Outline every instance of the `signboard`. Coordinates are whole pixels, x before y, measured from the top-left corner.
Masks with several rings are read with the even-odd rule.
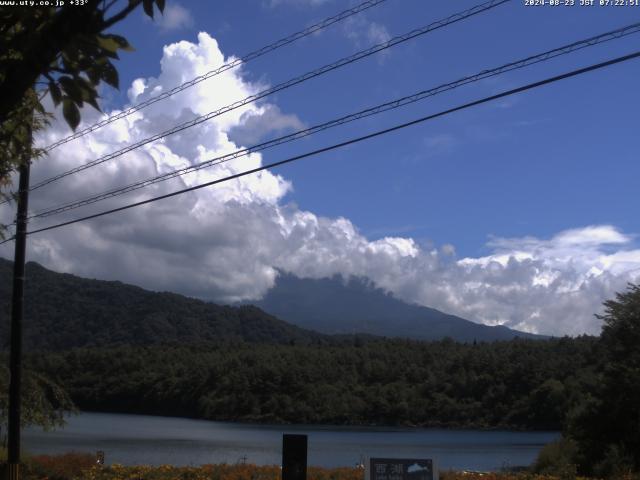
[[[366,464],[366,471],[365,476],[366,480],[438,480],[438,473],[434,463],[433,459],[417,459],[395,458],[370,458]]]

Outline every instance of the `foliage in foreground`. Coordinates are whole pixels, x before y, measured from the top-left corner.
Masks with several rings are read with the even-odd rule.
[[[553,474],[569,477],[577,473],[603,478],[632,478],[632,472],[640,472],[640,286],[631,284],[626,292],[616,294],[616,299],[605,301],[605,314],[599,317],[604,323],[601,336],[598,342],[600,356],[595,373],[596,381],[585,391],[580,401],[568,414],[562,439],[543,448],[533,468],[538,473]]]
[[[574,440],[562,438],[560,440],[548,444],[543,447],[532,467],[532,471],[537,474],[543,475],[558,476],[562,478],[572,478],[576,476],[577,468],[576,460],[577,456],[577,446]]]
[[[279,480],[281,476],[281,469],[277,466],[235,465],[223,464],[182,467],[168,465],[158,466],[124,466],[120,465],[104,466],[95,466],[95,458],[91,454],[77,453],[68,453],[54,456],[43,455],[30,458],[25,467],[25,480],[137,480],[171,480],[175,479],[198,480]],[[354,468],[332,468],[308,467],[307,480],[362,480],[364,471]]]
[[[578,448],[577,459],[581,472],[606,477],[619,476],[629,471],[640,472],[640,285],[629,285],[628,291],[616,294],[616,299],[605,302],[605,314],[599,317],[604,323],[599,342],[603,356],[599,373],[599,382],[589,391],[581,405],[569,416],[566,435],[576,441]]]
[[[69,453],[64,455],[50,456],[37,456],[30,459],[25,470],[24,480],[173,480],[177,479],[186,480],[281,480],[281,469],[277,466],[235,465],[221,464],[194,467],[177,467],[169,465],[157,466],[130,466],[114,465],[101,467],[94,464],[95,459],[91,454]],[[529,472],[513,473],[475,473],[444,471],[440,473],[440,480],[579,480],[585,477],[544,475]],[[308,467],[307,480],[363,480],[365,472],[361,469],[346,467],[334,468]],[[640,480],[638,476],[627,475],[618,478],[622,480]]]
[[[0,89],[3,93],[0,97],[0,200],[14,198],[10,191],[13,171],[45,154],[44,149],[34,147],[31,134],[45,127],[52,115],[43,104],[43,99],[49,95],[55,107],[62,106],[63,117],[74,131],[81,121],[80,108],[87,103],[100,111],[98,91],[101,81],[118,89],[118,73],[111,60],[118,59],[118,50],[133,50],[126,39],[106,32],[141,5],[148,16],[153,17],[155,5],[160,12],[164,10],[165,0],[114,0],[110,2],[82,2],[82,8],[61,1],[59,6],[53,6],[53,2],[41,2],[34,8],[0,8]],[[8,227],[0,223],[0,239],[4,238]]]
[[[39,426],[46,430],[64,426],[64,414],[76,411],[75,405],[65,390],[58,384],[46,377],[33,371],[26,369],[23,373],[21,388],[22,392],[21,399],[21,422],[22,426],[35,425]],[[6,365],[6,358],[2,355],[0,366],[0,440],[2,439],[1,434],[6,432],[6,427],[8,423],[9,397],[9,370]]]
[[[90,472],[90,470],[96,466],[95,456],[87,453],[82,453],[70,452],[65,454],[55,455],[40,455],[29,457],[25,463],[25,479],[69,480],[76,478],[81,478]]]

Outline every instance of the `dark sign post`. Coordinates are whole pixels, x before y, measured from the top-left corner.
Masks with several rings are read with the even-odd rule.
[[[370,458],[367,464],[366,480],[438,480],[438,475],[432,459],[415,459],[393,458]]]
[[[282,480],[306,480],[307,468],[307,435],[291,434],[283,434],[282,461]]]

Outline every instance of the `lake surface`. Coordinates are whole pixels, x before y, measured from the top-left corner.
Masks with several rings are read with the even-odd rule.
[[[211,463],[237,463],[246,457],[246,462],[265,465],[281,464],[282,433],[308,434],[308,464],[327,467],[354,466],[362,456],[436,458],[440,469],[498,470],[504,467],[530,465],[543,446],[559,437],[558,432],[519,432],[427,429],[327,427],[300,425],[295,426],[238,424],[176,418],[118,414],[83,413],[69,418],[66,428],[50,432],[27,428],[23,435],[23,445],[27,452],[52,454],[72,451],[93,453],[104,450],[106,464],[118,463],[126,465],[151,464],[197,465]]]

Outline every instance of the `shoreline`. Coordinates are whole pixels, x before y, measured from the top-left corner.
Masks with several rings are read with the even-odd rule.
[[[221,420],[202,418],[198,417],[117,411],[99,410],[79,410],[78,412],[70,413],[69,417],[85,414],[124,415],[130,416],[194,421],[214,423],[234,427],[246,427],[270,430],[277,430],[286,427],[291,427],[295,430],[362,432],[418,432],[423,431],[462,432],[486,432],[560,434],[561,430],[531,429],[518,428],[503,426],[496,426],[492,427],[471,425],[466,426],[443,424],[427,424],[423,425],[417,424],[398,425],[382,424],[335,424],[319,423],[267,422],[244,420]]]

